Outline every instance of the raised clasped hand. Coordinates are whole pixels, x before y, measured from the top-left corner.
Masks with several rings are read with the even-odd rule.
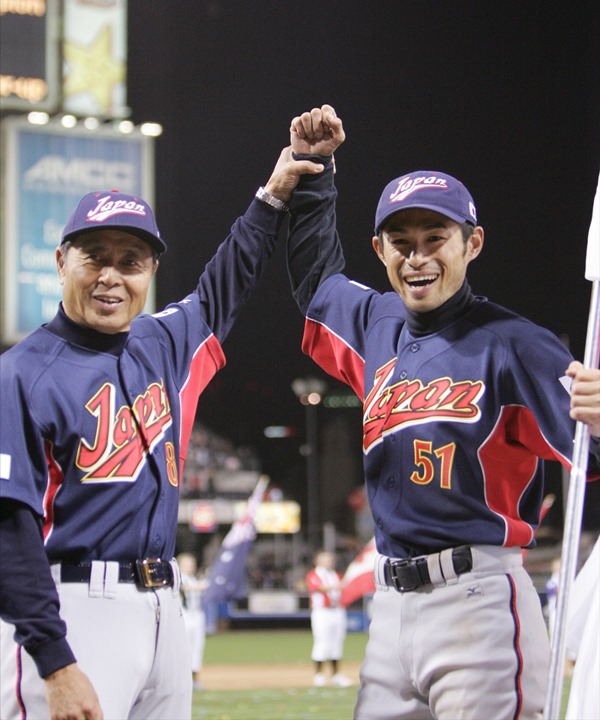
[[[321,107],[313,109],[293,118],[290,129],[290,136],[292,151],[298,155],[313,155],[330,156],[346,140],[342,122],[332,106],[326,104]]]

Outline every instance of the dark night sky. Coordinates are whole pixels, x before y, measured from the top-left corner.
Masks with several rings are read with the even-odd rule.
[[[472,289],[569,338],[573,354],[583,356],[591,286],[583,277],[586,243],[600,160],[600,3],[595,0],[572,2],[548,0],[370,0],[129,0],[129,101],[134,122],[157,121],[165,127],[156,144],[156,212],[170,250],[161,263],[157,285],[158,307],[186,294],[236,217],[244,211],[258,186],[266,182],[280,150],[288,141],[289,119],[302,111],[329,101],[343,118],[348,139],[337,154],[338,216],[349,276],[383,290],[388,288],[385,275],[370,246],[374,209],[383,186],[392,178],[412,169],[435,168],[458,176],[473,193],[486,234],[485,252],[469,269]],[[262,455],[265,473],[279,474],[293,449],[263,439],[262,430],[268,424],[297,424],[302,435],[303,413],[289,385],[296,376],[321,373],[299,350],[303,321],[289,293],[282,243],[267,273],[224,346],[229,361],[200,400],[199,419],[238,444],[252,444]]]

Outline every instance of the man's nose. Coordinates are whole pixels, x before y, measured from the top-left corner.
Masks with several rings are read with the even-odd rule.
[[[101,270],[99,277],[99,281],[104,284],[111,285],[115,284],[118,280],[118,274],[112,264],[105,264]]]
[[[427,260],[421,248],[415,248],[417,249],[412,249],[408,257],[408,261],[411,266],[416,267],[423,263]]]

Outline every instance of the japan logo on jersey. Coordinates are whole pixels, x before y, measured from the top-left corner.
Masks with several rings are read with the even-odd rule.
[[[81,481],[85,483],[119,482],[131,482],[135,481],[143,465],[146,456],[164,436],[164,432],[173,422],[170,406],[163,382],[151,384],[144,393],[137,396],[131,406],[125,404],[115,409],[115,387],[110,383],[105,383],[86,405],[86,409],[96,418],[96,430],[94,439],[91,443],[82,437],[76,456],[76,466],[85,473]]]
[[[386,384],[391,378],[397,359],[393,358],[375,373],[375,382],[364,403],[363,430],[363,449],[365,453],[381,441],[384,434],[397,431],[404,427],[433,421],[476,422],[482,413],[477,403],[485,389],[483,381],[454,381],[447,377],[438,378],[425,384],[420,380],[403,380],[388,386]]]

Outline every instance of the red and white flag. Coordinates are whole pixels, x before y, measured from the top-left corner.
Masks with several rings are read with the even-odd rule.
[[[349,565],[342,579],[342,587],[341,604],[346,607],[365,595],[370,594],[375,592],[374,574],[374,566],[376,554],[375,540],[373,537]]]

